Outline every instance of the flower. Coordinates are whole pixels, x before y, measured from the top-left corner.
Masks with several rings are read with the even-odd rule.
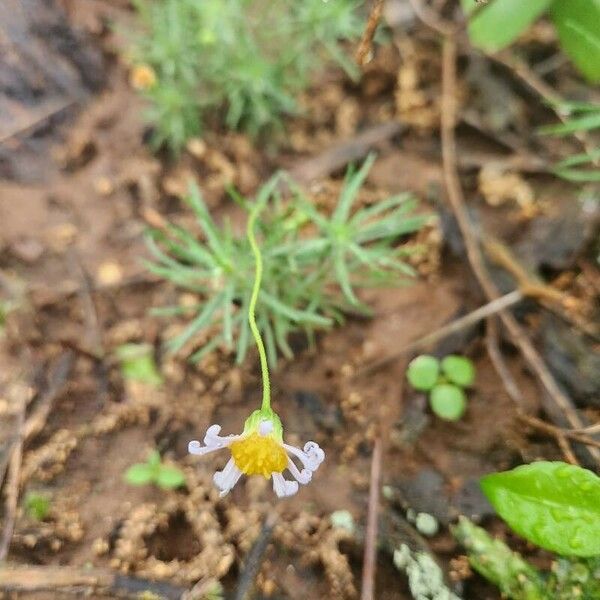
[[[302,450],[283,442],[283,429],[279,417],[271,410],[262,409],[253,412],[246,422],[243,433],[239,435],[220,436],[221,426],[216,424],[209,427],[204,438],[204,446],[197,440],[189,442],[188,451],[192,454],[203,455],[226,448],[230,449],[231,457],[224,469],[215,473],[213,480],[215,484],[221,491],[221,497],[225,496],[235,485],[242,475],[259,475],[272,479],[274,492],[280,498],[294,495],[298,490],[300,484],[307,485],[311,480],[313,475],[325,458],[324,452],[316,442],[308,441]],[[286,480],[282,472],[287,469],[296,480]],[[301,462],[303,468],[300,470],[294,461],[294,457]]]
[[[156,85],[157,81],[157,75],[153,68],[147,64],[141,64],[134,66],[130,74],[130,83],[135,89],[143,91],[150,89]]]

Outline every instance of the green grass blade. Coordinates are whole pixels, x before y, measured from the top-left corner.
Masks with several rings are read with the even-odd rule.
[[[600,128],[600,107],[597,113],[588,113],[581,117],[573,118],[563,123],[541,127],[538,132],[543,135],[559,135],[557,136],[569,135],[577,132],[588,131]]]
[[[199,315],[189,324],[183,332],[168,342],[170,351],[175,352],[179,351],[190,339],[209,324],[210,320],[217,308],[224,300],[224,292],[220,292],[214,295],[211,299],[207,301]]]
[[[357,195],[367,176],[370,169],[374,162],[375,158],[375,154],[370,154],[364,162],[359,171],[355,173],[349,170],[337,205],[332,216],[332,222],[340,224],[346,222],[348,219],[352,205]]]

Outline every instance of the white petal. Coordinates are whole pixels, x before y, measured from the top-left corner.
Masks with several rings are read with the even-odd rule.
[[[282,474],[274,472],[272,475],[273,484],[273,488],[276,494],[279,498],[292,496],[297,493],[299,487],[297,482],[285,480]]]
[[[191,441],[188,445],[188,452],[197,455],[204,455],[214,451],[228,447],[231,443],[241,436],[232,435],[225,437],[218,435],[221,429],[220,425],[215,424],[209,427],[204,438],[204,446],[202,446],[200,442],[196,440]]]
[[[224,469],[215,473],[213,477],[214,484],[221,490],[220,496],[222,497],[228,494],[229,492],[235,485],[241,477],[242,473],[237,467],[232,457],[228,462]]]
[[[306,443],[303,450],[287,444],[283,444],[286,451],[299,458],[305,468],[312,472],[316,471],[325,458],[325,452],[314,442],[311,441]]]
[[[308,484],[312,478],[312,472],[307,469],[303,469],[301,472],[296,465],[290,457],[288,457],[288,467],[287,467],[290,472],[298,482],[304,485]]]

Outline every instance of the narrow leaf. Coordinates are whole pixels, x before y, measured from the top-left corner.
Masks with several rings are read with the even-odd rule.
[[[563,123],[541,127],[538,131],[542,134],[549,135],[568,135],[576,132],[585,131],[589,131],[595,129],[600,128],[600,106],[597,113],[588,113],[581,117],[571,119]]]
[[[367,158],[358,172],[354,174],[350,169],[349,171],[337,205],[332,216],[332,221],[339,223],[347,222],[351,207],[375,159],[375,154],[370,154]]]

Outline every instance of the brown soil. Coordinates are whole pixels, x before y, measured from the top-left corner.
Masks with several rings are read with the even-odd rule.
[[[19,152],[20,137],[12,138],[16,166],[0,183],[0,281],[3,299],[12,304],[0,342],[0,463],[16,432],[21,398],[30,399],[29,416],[51,391],[57,365],[72,358],[42,430],[25,442],[18,510],[9,561],[18,564],[102,569],[187,588],[206,578],[220,579],[231,594],[266,515],[274,511],[280,515],[257,579],[260,597],[301,599],[355,598],[360,585],[363,530],[366,521],[372,441],[384,422],[383,483],[399,501],[383,500],[382,513],[404,516],[406,508],[434,513],[443,525],[429,547],[445,565],[462,554],[446,527],[461,511],[490,519],[490,512],[475,484],[479,476],[539,457],[562,458],[551,439],[530,438],[516,419],[516,408],[487,356],[480,326],[445,340],[431,351],[464,353],[474,359],[478,374],[466,417],[456,424],[443,423],[429,412],[422,398],[404,386],[405,360],[397,360],[365,377],[360,369],[483,303],[459,246],[456,229],[446,213],[411,242],[424,247],[416,266],[421,276],[406,288],[365,292],[363,299],[374,308],[373,319],[350,318],[345,325],[319,337],[314,351],[295,339],[299,353],[293,361],[282,361],[273,378],[275,408],[284,421],[290,444],[314,439],[328,456],[312,483],[291,499],[275,504],[269,483],[257,478],[241,482],[229,496],[221,500],[211,483],[212,472],[224,464],[219,454],[200,461],[186,454],[188,440],[201,437],[207,426],[218,421],[226,433],[238,431],[261,393],[255,355],[237,368],[229,355],[214,354],[198,366],[162,352],[162,342],[177,325],[149,316],[149,308],[168,304],[179,292],[146,273],[139,259],[146,256],[143,235],[149,216],[157,214],[183,221],[189,218],[179,199],[190,177],[199,183],[216,214],[235,212],[223,189],[230,182],[249,194],[277,167],[292,168],[367,127],[401,117],[409,129],[382,145],[365,193],[371,197],[408,190],[420,196],[427,210],[441,208],[443,193],[438,133],[439,57],[428,33],[397,39],[407,59],[384,47],[368,67],[363,83],[353,89],[338,75],[325,75],[305,99],[306,116],[290,122],[288,144],[275,157],[239,134],[207,134],[202,154],[186,153],[177,164],[151,154],[144,142],[143,107],[113,49],[118,41],[105,24],[108,18],[127,23],[132,19],[123,2],[64,2],[70,21],[104,57],[107,80],[100,91],[92,91],[43,135],[43,169]],[[577,190],[539,175],[517,175],[532,191],[532,206],[495,187],[501,207],[484,202],[476,175],[490,157],[503,164],[514,152],[473,127],[460,126],[461,164],[470,202],[489,231],[517,246],[533,228],[536,215],[565,215],[562,198],[574,201]],[[186,473],[187,486],[177,492],[125,484],[123,473],[155,448]],[[153,345],[165,382],[159,389],[123,380],[113,350],[124,342],[146,342]],[[377,599],[410,599],[405,577],[392,566],[390,532],[383,527],[377,574]],[[549,277],[580,300],[588,319],[598,273],[587,276],[576,261],[550,271]],[[540,412],[539,387],[510,343],[502,348],[531,413]],[[21,501],[29,492],[43,492],[51,498],[51,509],[42,523],[28,517]],[[460,584],[464,600],[499,599],[498,592],[473,575]],[[339,184],[339,171],[313,184],[311,192],[330,203]],[[356,537],[330,525],[331,512],[349,510],[358,526]],[[485,112],[473,99],[465,79],[461,93],[466,106],[483,119]],[[33,599],[60,598],[58,590],[5,596]],[[513,112],[527,113],[526,101],[510,90]],[[536,339],[541,315],[534,308],[526,316]],[[408,71],[421,74],[412,88]]]

